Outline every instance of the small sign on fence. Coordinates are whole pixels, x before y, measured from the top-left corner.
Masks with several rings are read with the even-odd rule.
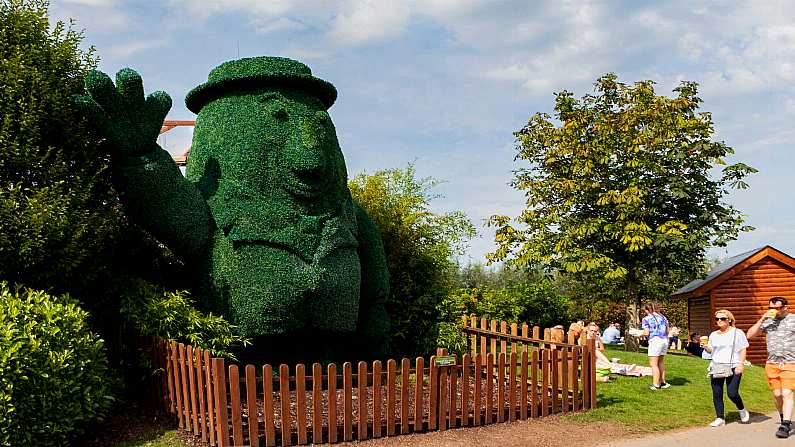
[[[452,355],[448,355],[446,356],[439,356],[435,357],[435,366],[451,366],[455,364],[456,360],[456,356]]]

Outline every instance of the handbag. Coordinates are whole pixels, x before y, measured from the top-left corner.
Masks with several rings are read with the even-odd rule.
[[[731,354],[729,363],[719,363],[711,362],[708,368],[707,375],[712,378],[727,378],[733,376],[734,372],[732,368],[733,363],[734,347],[735,349],[737,335],[736,334],[736,329],[735,329],[733,342]]]

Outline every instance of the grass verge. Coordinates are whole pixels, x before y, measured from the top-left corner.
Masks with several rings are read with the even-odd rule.
[[[615,382],[597,384],[598,409],[568,417],[570,420],[579,422],[608,421],[622,424],[628,429],[635,432],[660,431],[707,424],[715,418],[711,395],[710,380],[706,375],[707,361],[699,358],[674,355],[666,355],[665,360],[667,382],[673,386],[669,389],[653,391],[648,388],[651,383],[651,377],[632,377],[618,376]],[[774,410],[771,394],[768,389],[763,366],[747,366],[741,381],[740,394],[748,410],[752,413],[768,413]],[[624,363],[648,366],[648,356],[644,353],[632,353],[608,346],[606,354],[608,358],[617,357]],[[724,395],[727,422],[739,420],[736,408]]]

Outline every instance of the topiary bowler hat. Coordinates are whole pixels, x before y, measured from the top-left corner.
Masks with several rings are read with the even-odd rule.
[[[264,86],[274,86],[293,87],[308,91],[318,97],[327,109],[336,101],[337,91],[331,83],[312,76],[310,68],[304,64],[291,59],[279,57],[255,57],[228,61],[214,68],[209,74],[207,82],[191,90],[186,97],[185,102],[188,109],[197,114],[206,103],[234,89]]]

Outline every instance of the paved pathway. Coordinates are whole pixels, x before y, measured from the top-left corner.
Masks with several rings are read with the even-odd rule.
[[[779,418],[777,412],[766,415],[753,415],[749,424],[742,424],[738,422],[732,422],[722,427],[711,427],[707,426],[672,433],[652,435],[634,439],[609,442],[598,444],[599,446],[622,447],[684,447],[688,446],[707,447],[746,447],[791,446],[795,445],[795,431],[790,439],[779,439],[773,436],[778,426]]]

